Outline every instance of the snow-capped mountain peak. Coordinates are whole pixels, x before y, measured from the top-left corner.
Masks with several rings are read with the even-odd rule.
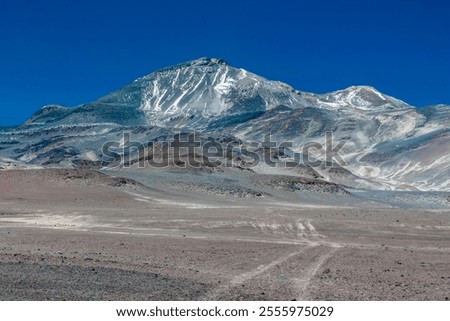
[[[129,85],[109,95],[100,99],[95,103],[106,104],[125,104],[138,109],[144,113],[148,123],[163,126],[205,126],[216,117],[253,113],[266,111],[281,105],[295,108],[306,105],[306,101],[299,92],[292,89],[289,85],[279,82],[271,81],[240,68],[235,68],[231,66],[222,59],[212,58],[201,58],[192,61],[159,70],[136,80]]]
[[[151,73],[114,92],[95,101],[72,108],[56,105],[46,106],[13,132],[0,131],[0,150],[5,157],[33,164],[69,162],[74,159],[78,162],[86,155],[93,155],[93,143],[99,151],[105,139],[115,139],[124,128],[147,132],[145,138],[167,136],[167,132],[194,131],[207,135],[223,135],[243,141],[261,141],[269,132],[277,142],[292,142],[294,151],[301,151],[301,146],[309,142],[323,142],[326,134],[331,132],[336,141],[346,141],[342,155],[348,166],[340,172],[329,172],[323,169],[316,169],[325,179],[355,187],[397,189],[448,190],[450,182],[449,130],[450,105],[438,105],[419,109],[368,86],[355,86],[325,94],[301,92],[282,82],[269,80],[243,69],[233,67],[222,59],[212,58],[201,58]]]
[[[384,94],[380,92],[373,87],[369,86],[352,86],[345,89],[332,92],[321,96],[321,97],[325,104],[332,106],[355,108],[362,110],[374,111],[387,110],[395,110],[411,108],[411,106],[400,100]]]

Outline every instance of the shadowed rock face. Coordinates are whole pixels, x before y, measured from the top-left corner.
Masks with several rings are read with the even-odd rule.
[[[245,142],[262,141],[264,136],[270,133],[277,142],[293,141],[292,151],[301,152],[301,146],[310,141],[324,143],[326,132],[332,132],[334,141],[347,141],[340,153],[347,165],[344,170],[330,170],[326,168],[314,168],[320,178],[349,186],[373,189],[422,190],[448,191],[450,182],[449,132],[450,106],[444,105],[416,108],[367,86],[357,86],[321,95],[298,91],[286,84],[276,81],[270,81],[243,69],[232,67],[222,59],[202,58],[154,72],[96,101],[72,108],[56,105],[47,106],[40,110],[23,125],[15,128],[0,129],[0,168],[23,167],[34,165],[53,165],[69,167],[79,164],[102,164],[105,160],[101,153],[101,148],[106,141],[120,141],[123,131],[131,131],[135,140],[147,143],[156,140],[163,140],[178,132],[197,131],[206,140],[224,136]],[[298,172],[285,169],[283,174],[301,176]],[[319,158],[324,155],[313,155]]]

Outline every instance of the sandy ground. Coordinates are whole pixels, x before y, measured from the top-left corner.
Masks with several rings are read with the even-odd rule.
[[[96,173],[65,170],[0,171],[0,300],[449,300],[450,293],[450,211],[336,207],[320,208],[261,203],[254,200],[216,204],[213,200],[201,202],[190,200],[186,190],[182,200],[170,191],[151,189],[127,179],[113,178]],[[198,191],[194,191],[192,199],[199,199]]]

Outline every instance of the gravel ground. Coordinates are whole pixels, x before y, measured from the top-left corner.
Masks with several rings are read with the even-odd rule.
[[[131,180],[112,178],[99,173],[54,170],[0,171],[0,300],[449,300],[450,290],[450,210],[363,208],[336,208],[302,207],[274,202],[270,204],[247,198],[241,202],[218,203],[206,192],[203,196],[185,189],[182,194],[166,189],[164,185],[147,188]]]

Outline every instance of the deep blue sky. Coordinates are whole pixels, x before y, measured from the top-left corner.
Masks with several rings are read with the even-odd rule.
[[[418,106],[450,102],[450,5],[448,1],[393,0],[389,1],[284,1],[245,0],[207,1],[160,1],[126,0],[92,1],[0,0],[0,126],[21,123],[44,104],[59,103],[72,106],[93,100],[157,69],[204,56],[223,58],[234,66],[241,67],[270,79],[283,81],[300,90],[321,93],[344,88],[353,85],[371,85],[386,93]]]

